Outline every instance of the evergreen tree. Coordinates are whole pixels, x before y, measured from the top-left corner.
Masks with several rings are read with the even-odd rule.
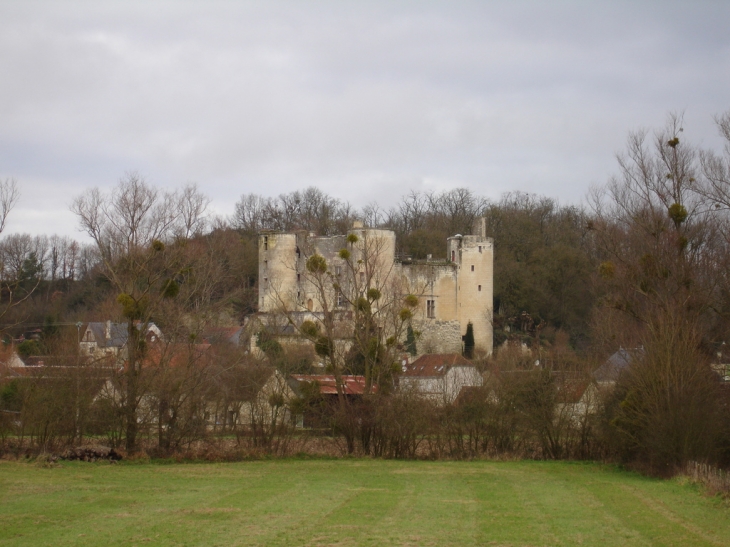
[[[409,324],[407,329],[406,346],[406,350],[413,356],[417,355],[416,336],[411,324]]]
[[[467,326],[467,330],[464,339],[464,356],[468,358],[472,358],[473,356],[475,344],[473,326],[470,321]]]

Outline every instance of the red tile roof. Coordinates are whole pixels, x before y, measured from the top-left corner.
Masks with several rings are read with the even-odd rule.
[[[327,395],[333,395],[337,394],[337,389],[336,380],[334,375],[292,375],[291,377],[298,382],[317,382],[320,387],[320,394]],[[347,395],[362,395],[365,389],[366,381],[364,376],[346,375],[341,376],[343,387],[343,392]],[[373,386],[373,391],[376,391],[376,386]]]
[[[449,368],[457,366],[460,367],[471,367],[475,365],[459,354],[428,354],[420,357],[412,363],[405,366],[401,376],[411,377],[415,376],[420,377],[441,376],[445,375]]]

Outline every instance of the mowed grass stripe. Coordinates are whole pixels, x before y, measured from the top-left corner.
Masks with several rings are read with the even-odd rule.
[[[26,500],[28,505],[24,518],[32,520],[52,510],[60,521],[35,529],[36,535],[42,538],[45,528],[51,528],[52,536],[48,544],[62,545],[67,544],[127,544],[127,539],[142,540],[157,536],[178,537],[195,519],[196,512],[202,514],[210,505],[207,500],[220,498],[221,493],[231,489],[233,484],[228,478],[216,478],[215,466],[205,466],[207,473],[200,475],[201,466],[119,466],[115,467],[85,466],[95,474],[58,476],[59,469],[39,470],[41,475],[65,480],[72,484],[73,488],[64,488],[51,495]],[[259,478],[247,474],[242,484],[255,483]],[[281,491],[265,489],[258,494],[280,495]]]
[[[396,538],[400,544],[425,545],[467,545],[472,544],[475,532],[475,522],[473,517],[477,501],[472,490],[464,480],[464,476],[458,468],[447,462],[438,463],[416,462],[416,465],[407,466],[400,464],[393,470],[392,477],[396,480],[415,485],[410,506],[406,508],[402,517],[389,531],[391,537]]]
[[[590,470],[583,465],[561,464],[559,470],[553,466],[553,462],[535,462],[533,467],[520,466],[520,470],[526,477],[522,480],[516,481],[517,484],[529,484],[529,496],[534,500],[536,513],[542,515],[541,521],[548,529],[541,541],[530,540],[538,545],[580,545],[589,542],[606,546],[617,545],[626,545],[626,538],[638,537],[620,521],[605,513],[602,503],[592,495],[586,484],[591,480]],[[532,480],[527,479],[528,472]]]
[[[30,464],[0,462],[0,545],[325,545],[601,545],[730,545],[730,512],[725,502],[701,496],[696,487],[674,481],[657,481],[597,465],[556,462],[407,462],[363,460],[321,461],[284,461],[225,464],[162,465],[117,465],[66,463],[60,468],[42,469]]]

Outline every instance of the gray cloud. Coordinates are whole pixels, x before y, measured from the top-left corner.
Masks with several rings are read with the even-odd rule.
[[[491,197],[517,189],[542,193],[578,203],[591,183],[602,183],[614,169],[614,153],[622,148],[627,131],[642,126],[660,126],[668,110],[686,109],[687,136],[706,146],[718,143],[711,116],[728,109],[730,42],[725,28],[730,7],[721,2],[651,3],[427,2],[389,3],[363,2],[171,3],[5,2],[0,9],[0,177],[16,176],[24,197],[7,230],[75,234],[75,220],[66,210],[73,196],[91,186],[111,186],[127,170],[138,170],[154,183],[169,187],[193,180],[212,197],[219,213],[228,214],[243,191],[274,195],[313,184],[353,204],[376,201],[387,207],[410,189],[439,190],[465,185]]]

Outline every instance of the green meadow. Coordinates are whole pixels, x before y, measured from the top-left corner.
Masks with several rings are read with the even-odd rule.
[[[218,464],[117,464],[63,463],[59,467],[44,468],[31,463],[0,462],[0,546],[140,545],[191,546],[403,545],[414,546],[561,546],[730,545],[730,505],[721,499],[704,496],[698,487],[678,480],[656,480],[597,464],[554,462],[410,462],[366,460],[285,460]]]

